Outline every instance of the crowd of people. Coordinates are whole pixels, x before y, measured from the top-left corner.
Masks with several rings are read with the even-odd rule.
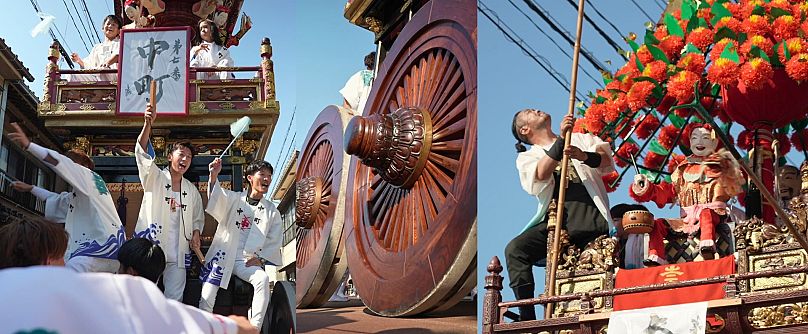
[[[209,164],[208,201],[205,208],[198,189],[183,176],[191,166],[195,148],[190,142],[178,142],[168,147],[168,167],[160,170],[147,150],[152,126],[158,115],[150,105],[145,110],[144,125],[135,145],[137,168],[144,194],[134,235],[127,239],[106,183],[94,170],[93,160],[82,151],[72,150],[63,155],[32,142],[16,123],[12,123],[8,138],[41,161],[69,184],[73,190],[58,194],[18,181],[11,185],[16,191],[30,192],[45,203],[45,221],[22,219],[6,224],[0,231],[0,278],[4,296],[16,296],[25,291],[17,300],[26,301],[10,310],[16,321],[0,323],[0,333],[39,328],[61,332],[122,332],[147,333],[156,332],[255,333],[262,327],[269,302],[270,284],[275,278],[276,267],[281,264],[282,223],[280,214],[274,204],[266,199],[273,172],[271,164],[259,159],[248,164],[245,171],[245,191],[237,192],[224,189],[218,179],[223,164],[219,157]],[[218,288],[227,288],[232,274],[252,284],[254,293],[248,317],[222,317],[212,313]],[[202,261],[200,279],[203,283],[198,308],[181,303],[186,287],[187,271],[194,255]],[[200,236],[204,226],[205,211],[217,221],[218,225],[207,255],[202,256]],[[48,316],[64,310],[76,318],[65,321],[62,317]],[[81,301],[66,308],[59,301],[74,297]],[[92,321],[86,319],[100,312],[110,316]],[[155,283],[161,280],[166,290],[162,294]],[[43,280],[50,282],[40,285],[30,285]]]

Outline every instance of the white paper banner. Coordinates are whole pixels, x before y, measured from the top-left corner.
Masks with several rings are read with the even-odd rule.
[[[120,77],[118,83],[117,113],[121,115],[139,115],[144,113],[146,106],[149,102],[149,87],[152,80],[157,82],[156,89],[157,114],[182,115],[187,115],[187,102],[190,30],[186,28],[157,28],[155,29],[127,29],[121,31],[121,52]]]
[[[608,334],[626,334],[631,333],[654,334],[701,334],[705,333],[707,307],[707,302],[700,302],[698,303],[693,303],[613,312],[611,313],[608,325]]]

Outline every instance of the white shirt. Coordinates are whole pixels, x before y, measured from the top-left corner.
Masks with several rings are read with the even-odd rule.
[[[169,238],[167,242],[162,245],[163,250],[166,255],[166,262],[171,263],[177,263],[177,249],[179,246],[179,233],[182,229],[182,225],[180,211],[180,193],[176,191],[172,191],[169,202],[170,214],[169,212],[170,222],[165,228]]]
[[[102,42],[95,45],[88,56],[82,59],[86,69],[93,69],[100,68],[112,57],[119,54],[120,46],[120,41],[117,36],[114,40],[105,40]],[[109,68],[113,69],[117,69],[117,62],[112,64]]]
[[[140,277],[103,273],[77,273],[64,267],[46,266],[0,269],[0,295],[9,302],[0,305],[0,333],[29,332],[39,328],[42,332],[63,334],[82,333],[111,333],[134,334],[169,333],[209,333],[214,334],[237,333],[236,322],[226,317],[209,313],[173,300],[166,299],[154,283]]]
[[[547,155],[545,151],[553,145],[544,146],[534,145],[527,151],[519,153],[516,162],[516,166],[519,172],[521,186],[528,193],[536,197],[538,201],[537,213],[525,227],[522,232],[544,220],[549,204],[552,199],[555,179],[551,177],[545,180],[538,180],[536,174],[537,166],[540,159]],[[608,195],[601,177],[615,170],[612,162],[608,166],[597,168],[591,168],[579,161],[570,158],[570,163],[575,169],[598,209],[609,224],[610,233],[614,228],[609,211]],[[613,155],[609,144],[590,134],[573,133],[571,145],[575,146],[586,152],[594,152],[599,148],[607,152],[608,156]]]
[[[234,62],[230,55],[228,49],[213,43],[203,42],[198,46],[192,47],[190,51],[190,67],[230,67],[234,66]],[[229,72],[202,72],[197,74],[197,79],[228,79],[230,76]],[[207,50],[200,50],[197,54],[195,50],[200,49],[200,45],[207,45]]]
[[[361,70],[350,77],[343,87],[339,92],[350,105],[353,110],[358,114],[362,114],[371,90],[373,79],[373,73],[369,70]]]

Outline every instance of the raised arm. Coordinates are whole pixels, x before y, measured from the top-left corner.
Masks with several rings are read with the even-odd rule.
[[[144,124],[142,129],[138,137],[138,143],[143,151],[146,151],[151,132],[153,122],[156,120],[157,116],[156,110],[153,110],[151,104],[148,104],[145,111],[144,116]]]

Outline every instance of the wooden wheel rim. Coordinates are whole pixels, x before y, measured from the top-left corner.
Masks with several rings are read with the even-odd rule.
[[[474,2],[465,0],[432,2],[421,9],[405,27],[390,51],[374,84],[364,117],[378,112],[391,113],[401,107],[417,107],[430,111],[433,125],[433,139],[430,157],[422,174],[410,190],[389,186],[355,157],[351,157],[346,208],[346,256],[359,295],[371,311],[384,316],[406,316],[448,307],[473,288],[476,259],[476,19]]]
[[[311,229],[297,228],[296,297],[298,307],[316,307],[327,301],[340,282],[346,270],[346,260],[344,256],[344,248],[341,241],[344,222],[344,194],[347,182],[347,165],[349,160],[342,147],[344,127],[350,117],[346,110],[333,106],[328,106],[318,116],[310,129],[303,147],[303,152],[296,176],[296,181],[314,177],[319,178],[323,188],[319,194],[320,204]]]

